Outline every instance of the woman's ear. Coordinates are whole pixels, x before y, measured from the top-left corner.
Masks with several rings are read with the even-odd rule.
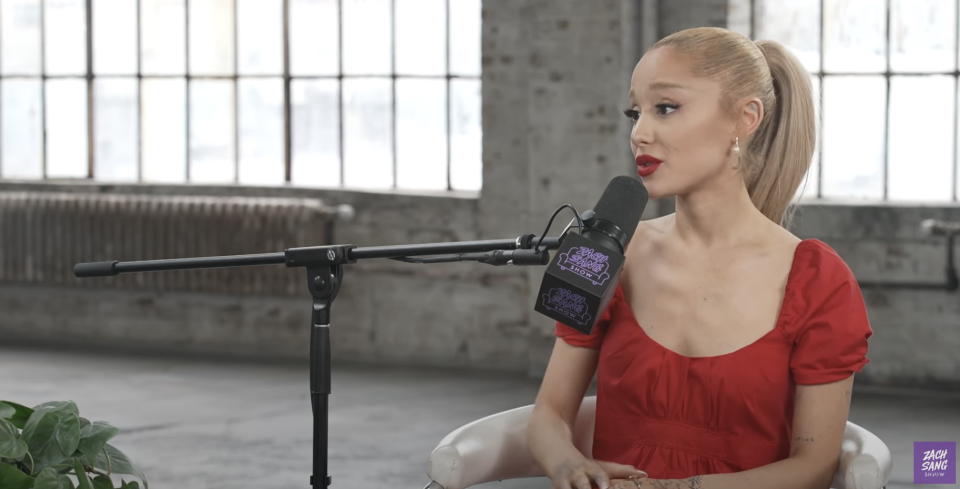
[[[761,102],[757,97],[745,99],[741,104],[741,109],[738,119],[738,124],[745,135],[750,136],[758,127],[763,119],[763,107]]]

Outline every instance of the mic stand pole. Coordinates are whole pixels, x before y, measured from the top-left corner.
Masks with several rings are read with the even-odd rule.
[[[127,273],[282,264],[288,267],[305,267],[307,272],[307,285],[313,299],[310,348],[310,386],[313,417],[313,458],[310,484],[313,489],[324,489],[333,482],[328,470],[328,445],[329,395],[331,391],[331,365],[330,340],[331,308],[343,282],[343,265],[354,263],[360,259],[387,258],[409,263],[434,263],[464,261],[476,261],[492,265],[546,265],[550,259],[546,250],[559,248],[563,238],[544,238],[535,252],[533,249],[539,240],[535,235],[529,234],[513,239],[371,247],[359,248],[354,245],[339,245],[293,248],[278,253],[124,262],[114,261],[79,263],[73,268],[76,277],[110,276]]]

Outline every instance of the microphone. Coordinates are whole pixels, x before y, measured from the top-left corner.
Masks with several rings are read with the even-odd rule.
[[[956,222],[950,222],[931,219],[926,219],[920,223],[921,231],[926,235],[949,236],[957,234],[960,234],[960,223]]]
[[[616,289],[625,258],[624,253],[635,231],[648,200],[648,193],[639,179],[626,176],[618,176],[611,181],[597,203],[581,234],[569,233],[563,236],[561,245],[545,272],[535,306],[535,311],[586,334],[590,334],[599,317],[606,308]]]

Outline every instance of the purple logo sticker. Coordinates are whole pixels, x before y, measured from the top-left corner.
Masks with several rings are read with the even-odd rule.
[[[956,484],[956,442],[914,442],[914,484]]]
[[[563,288],[554,288],[542,296],[542,304],[544,308],[561,314],[573,320],[578,324],[582,326],[587,324],[591,318],[587,309],[586,298],[567,289]]]
[[[605,254],[586,247],[571,247],[568,251],[559,255],[558,263],[558,267],[563,270],[576,274],[587,279],[597,286],[603,285],[610,277],[608,271],[609,265],[608,261],[609,257]]]

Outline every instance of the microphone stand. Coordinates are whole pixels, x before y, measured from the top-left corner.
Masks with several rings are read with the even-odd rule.
[[[353,263],[361,259],[386,258],[409,263],[434,263],[464,261],[475,261],[496,266],[507,265],[546,265],[549,261],[547,250],[559,248],[563,238],[539,238],[531,234],[512,239],[371,247],[360,248],[354,245],[339,245],[293,248],[273,253],[124,262],[114,261],[79,263],[74,268],[75,277],[113,276],[123,273],[131,273],[281,264],[291,267],[305,267],[307,274],[307,285],[313,300],[310,351],[310,386],[313,417],[313,458],[310,484],[313,489],[325,488],[333,483],[328,471],[328,397],[331,391],[331,363],[329,330],[332,305],[343,281],[343,265]]]

